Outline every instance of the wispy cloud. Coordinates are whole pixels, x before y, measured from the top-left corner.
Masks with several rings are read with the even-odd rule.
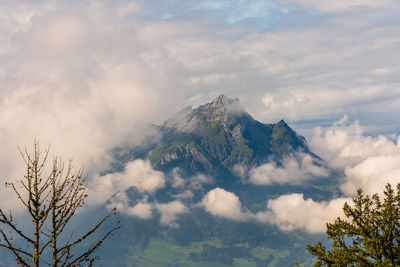
[[[171,227],[179,227],[179,225],[178,224],[174,222],[177,218],[178,215],[189,211],[188,210],[187,208],[182,202],[178,201],[172,201],[172,202],[160,204],[156,204],[156,209],[160,212],[161,216],[160,220],[161,224],[167,225]]]
[[[347,10],[353,8],[361,8],[366,7],[373,8],[384,7],[388,7],[395,2],[392,0],[353,0],[351,1],[345,0],[327,1],[309,0],[278,0],[279,3],[293,5],[298,5],[304,8],[311,9],[318,11],[325,12],[335,12]]]

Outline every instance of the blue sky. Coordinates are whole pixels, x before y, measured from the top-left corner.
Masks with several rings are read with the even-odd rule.
[[[243,24],[248,24],[250,30],[262,30],[278,28],[288,24],[300,24],[309,23],[319,12],[313,12],[301,11],[298,7],[291,5],[281,5],[273,1],[258,1],[260,0],[251,1],[164,1],[160,3],[159,1],[147,1],[145,0],[141,2],[145,7],[141,14],[156,19],[164,20],[183,19],[191,19],[203,16],[209,16],[216,25],[224,24],[228,26],[235,26]],[[302,13],[302,16],[298,16],[298,13]]]

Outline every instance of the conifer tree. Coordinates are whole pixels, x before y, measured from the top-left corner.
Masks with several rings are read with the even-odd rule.
[[[321,242],[313,246],[309,245],[307,249],[313,255],[317,257],[314,266],[370,266],[400,266],[400,184],[397,185],[397,190],[393,190],[390,184],[387,183],[383,201],[376,193],[372,197],[363,194],[361,189],[358,190],[357,196],[353,201],[353,205],[345,203],[343,209],[345,219],[338,218],[332,223],[327,223],[327,232],[328,238],[332,240],[332,249],[328,250]]]

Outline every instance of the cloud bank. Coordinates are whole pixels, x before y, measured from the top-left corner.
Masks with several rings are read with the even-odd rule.
[[[275,224],[283,230],[301,229],[311,233],[324,232],[326,223],[342,215],[342,207],[345,202],[352,203],[351,198],[355,196],[358,188],[362,188],[365,193],[371,195],[377,193],[382,193],[387,183],[394,185],[400,182],[400,136],[396,135],[384,136],[385,135],[371,136],[365,135],[363,130],[358,121],[350,123],[347,116],[343,118],[324,130],[319,127],[314,130],[314,134],[310,142],[311,149],[324,159],[330,168],[343,172],[344,176],[344,181],[340,188],[346,197],[337,198],[327,202],[316,202],[311,199],[304,199],[303,194],[289,194],[268,201],[267,210],[253,215],[259,221]],[[297,164],[293,163],[294,168],[287,168],[278,169],[278,174],[282,177],[294,171],[301,174]],[[261,175],[260,181],[272,182],[267,174],[276,172],[276,167],[267,165],[265,175]]]
[[[135,187],[140,193],[153,193],[157,190],[165,186],[165,178],[164,173],[154,170],[151,166],[150,162],[146,160],[138,159],[126,164],[123,172],[112,173],[101,176],[94,177],[89,185],[88,192],[88,204],[102,204],[108,200],[113,195],[119,192],[124,193],[129,187]]]
[[[328,202],[316,202],[311,199],[304,199],[303,194],[290,194],[281,196],[275,199],[269,200],[265,211],[256,213],[252,213],[244,209],[238,197],[233,193],[220,188],[215,188],[207,193],[201,202],[201,206],[212,215],[222,217],[236,221],[257,221],[261,223],[268,223],[276,225],[283,231],[290,231],[296,229],[301,229],[310,233],[321,233],[326,231],[326,223],[331,221],[342,215],[342,207],[345,202],[352,203],[352,198],[340,198],[332,200]]]
[[[175,222],[179,214],[188,212],[188,208],[180,201],[176,200],[166,203],[160,203],[148,201],[149,196],[165,186],[166,182],[166,177],[163,172],[157,171],[152,168],[150,162],[146,160],[138,159],[127,163],[122,172],[117,172],[104,175],[99,175],[93,178],[93,181],[89,184],[88,193],[88,205],[101,205],[107,202],[107,208],[111,208],[115,207],[118,211],[126,215],[136,217],[142,219],[149,219],[153,218],[153,211],[156,210],[161,214],[160,223],[172,227],[180,227]],[[133,202],[125,191],[133,186],[141,196],[142,199]],[[179,177],[177,170],[173,170],[173,186],[181,187],[184,183],[184,179]],[[193,197],[193,193],[189,190],[175,197],[179,199],[185,199]],[[197,176],[192,179],[197,184],[205,179],[204,176]]]
[[[396,135],[387,136],[381,135],[375,137],[363,135],[363,130],[358,121],[350,124],[346,116],[325,130],[317,127],[310,142],[311,149],[326,160],[330,167],[344,172],[345,176],[345,182],[341,185],[341,189],[347,196],[354,196],[358,188],[362,188],[367,194],[372,194],[383,191],[384,187],[387,183],[397,184],[400,180],[400,146],[399,144],[400,136]]]
[[[343,172],[344,176],[344,181],[340,188],[346,197],[333,199],[328,202],[316,202],[311,199],[304,199],[303,194],[294,194],[284,195],[268,201],[266,211],[250,215],[260,221],[275,224],[282,230],[302,229],[310,233],[324,232],[326,222],[332,221],[339,216],[342,216],[342,207],[345,202],[352,203],[352,199],[356,194],[358,188],[362,188],[365,193],[370,195],[383,192],[384,188],[387,183],[394,185],[400,182],[400,154],[399,135],[384,136],[380,134],[376,137],[365,135],[358,121],[349,124],[347,116],[344,117],[325,130],[319,127],[314,130],[314,134],[310,142],[311,149],[323,158],[330,168]],[[285,169],[278,169],[281,177],[285,177]],[[277,171],[270,165],[267,173],[273,173]],[[260,181],[271,182],[264,175]],[[293,164],[295,172],[302,173],[297,169],[298,165]]]
[[[282,166],[278,166],[276,162],[268,163],[260,166],[249,171],[249,181],[254,184],[259,185],[283,184],[287,183],[292,184],[300,184],[307,180],[329,176],[329,170],[323,166],[318,166],[317,160],[312,158],[309,154],[300,153],[298,154],[284,157],[282,161]],[[323,162],[319,162],[319,164],[324,164]]]
[[[328,202],[316,202],[311,199],[304,199],[303,194],[290,194],[288,195],[284,195],[272,200],[269,200],[267,205],[268,209],[264,212],[260,212],[254,215],[256,219],[262,222],[268,222],[277,225],[281,230],[288,231],[296,229],[301,229],[311,233],[322,233],[326,231],[326,223],[331,222],[341,215],[343,217],[342,209],[345,202],[352,203],[352,198],[340,198],[334,199]]]

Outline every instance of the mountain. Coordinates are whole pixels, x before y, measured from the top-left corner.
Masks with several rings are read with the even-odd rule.
[[[122,164],[139,157],[149,159],[155,169],[168,172],[177,167],[184,171],[185,175],[193,175],[199,173],[204,173],[214,176],[236,176],[235,165],[247,169],[251,169],[264,163],[273,161],[280,163],[283,157],[295,153],[307,153],[317,160],[321,160],[309,150],[305,138],[297,134],[282,120],[274,124],[264,124],[252,118],[243,108],[238,99],[231,99],[222,94],[211,102],[195,108],[187,107],[157,127],[162,137],[158,142],[144,147],[125,150],[119,148],[117,162]]]
[[[330,169],[329,176],[322,179],[316,176],[300,182],[285,183],[282,177],[275,177],[274,183],[262,184],[254,184],[249,179],[249,173],[254,169],[265,164],[271,164],[277,168],[284,168],[287,158],[293,159],[301,165],[301,159],[306,156],[311,159],[311,164],[327,168],[323,160],[310,150],[305,139],[294,131],[282,120],[276,123],[265,124],[254,119],[244,109],[238,100],[221,95],[210,102],[195,108],[187,107],[160,125],[153,127],[157,138],[150,138],[141,145],[133,147],[118,147],[111,152],[114,160],[109,173],[122,172],[128,163],[138,159],[148,160],[155,170],[163,172],[166,178],[165,185],[152,193],[145,193],[132,186],[126,192],[131,207],[143,202],[150,203],[155,207],[168,207],[167,203],[180,203],[185,206],[185,211],[174,217],[174,223],[169,225],[159,223],[163,220],[162,209],[153,209],[151,220],[121,215],[123,229],[103,250],[107,266],[211,266],[228,266],[232,265],[251,266],[289,266],[294,259],[310,264],[310,259],[304,252],[306,244],[322,238],[299,231],[282,232],[277,226],[250,221],[237,221],[212,215],[204,210],[199,204],[208,192],[217,188],[233,193],[239,198],[244,209],[253,212],[264,211],[268,200],[283,194],[294,193],[301,193],[316,200],[327,200],[338,193],[339,175]]]
[[[215,173],[220,169],[231,171],[235,165],[240,164],[249,168],[265,163],[268,157],[272,156],[277,160],[286,154],[295,151],[309,152],[304,138],[298,135],[282,120],[275,124],[263,124],[253,119],[241,106],[238,99],[230,99],[223,94],[211,102],[193,109],[189,107],[183,110],[173,117],[162,124],[161,129],[164,133],[162,142],[152,151],[149,157],[155,167],[166,170],[177,165],[189,170],[193,173],[200,172],[211,172]]]

